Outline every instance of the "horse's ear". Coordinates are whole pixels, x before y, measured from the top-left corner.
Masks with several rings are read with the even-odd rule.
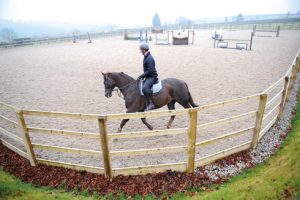
[[[104,77],[105,75],[105,73],[101,72]]]
[[[121,74],[124,74],[124,72],[121,72]]]

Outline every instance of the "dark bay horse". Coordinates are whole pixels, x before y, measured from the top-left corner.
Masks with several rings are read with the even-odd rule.
[[[116,86],[121,92],[124,97],[125,105],[127,109],[127,113],[143,112],[146,106],[146,101],[145,97],[140,94],[139,85],[140,80],[136,80],[122,72],[119,73],[115,72],[109,73],[102,73],[104,80],[105,92],[105,96],[108,98],[112,96],[112,92]],[[190,93],[187,85],[184,81],[173,78],[169,78],[162,80],[163,90],[157,94],[153,95],[153,102],[155,106],[155,109],[162,107],[167,104],[169,110],[175,110],[175,103],[177,102],[185,108],[198,107],[194,102]],[[120,132],[129,119],[123,119],[118,130]],[[141,118],[142,122],[151,130],[154,128],[147,122],[145,118]],[[171,116],[166,128],[170,128],[175,116]]]

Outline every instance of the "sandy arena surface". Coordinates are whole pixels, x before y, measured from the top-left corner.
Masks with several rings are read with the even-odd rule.
[[[122,113],[126,112],[124,101],[115,92],[111,98],[105,98],[101,72],[123,72],[135,78],[142,74],[142,56],[139,51],[137,41],[124,41],[122,36],[96,39],[90,44],[83,40],[75,44],[71,42],[32,46],[0,50],[0,101],[24,109],[78,113],[105,114]],[[254,37],[251,51],[213,48],[213,41],[211,37],[213,30],[196,30],[195,35],[195,44],[187,46],[155,45],[153,40],[150,44],[151,52],[155,59],[160,79],[172,77],[186,81],[195,102],[200,105],[204,105],[260,93],[274,83],[286,73],[300,47],[300,31],[290,31],[282,30],[279,37]],[[125,139],[115,139],[110,141],[110,150],[125,150],[187,145],[187,134],[180,135]],[[29,126],[99,133],[97,122],[63,119],[54,119],[42,117],[25,117]],[[33,133],[29,133],[33,143],[88,149],[100,150],[100,140]],[[182,162],[187,160],[186,152],[176,154],[135,156],[113,157],[112,162],[113,167]],[[93,156],[83,157],[78,155],[42,150],[35,150],[39,158],[51,159],[94,166],[103,166],[101,157]],[[232,106],[222,110],[199,113],[199,124],[255,110],[257,106],[257,101],[251,101],[242,105]],[[254,117],[249,118],[238,122],[207,129],[198,129],[197,142],[249,127],[254,126]],[[202,148],[197,149],[197,158],[252,140],[252,131],[242,136]],[[250,29],[241,31],[223,31],[224,38],[250,39]],[[123,132],[142,130],[147,130],[140,120],[130,120],[124,128]],[[164,129],[168,119],[163,117],[147,119],[157,129]],[[172,128],[187,127],[189,119],[185,116],[175,118]],[[19,135],[19,131],[13,125],[9,125],[0,118],[0,125]],[[112,133],[117,131],[119,121],[113,121],[108,124],[108,131]],[[0,109],[0,114],[15,119],[14,114],[5,109]],[[235,46],[235,42],[229,42],[229,46]],[[182,108],[179,104],[175,104],[176,108]],[[166,106],[160,110],[167,110]]]

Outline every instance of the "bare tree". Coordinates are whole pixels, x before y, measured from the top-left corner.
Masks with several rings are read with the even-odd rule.
[[[192,23],[192,21],[184,16],[181,16],[177,18],[176,21],[178,24],[184,26],[193,24]]]
[[[17,35],[15,31],[13,29],[9,28],[3,28],[1,31],[1,37],[5,40],[11,44],[13,41],[13,39],[17,37]]]

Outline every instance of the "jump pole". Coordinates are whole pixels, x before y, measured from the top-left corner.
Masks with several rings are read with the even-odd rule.
[[[214,33],[214,45],[213,45],[215,49],[216,41],[216,30]]]
[[[91,41],[89,32],[87,32],[88,37],[89,41],[88,43],[92,43],[92,41]]]
[[[251,33],[250,46],[250,52],[252,48],[252,43],[254,34],[252,31]]]
[[[76,43],[76,39],[75,32],[73,32],[73,43]]]
[[[279,37],[280,26],[278,26],[277,29],[276,37]]]
[[[146,43],[148,43],[148,39],[147,30],[145,31],[146,39]]]

